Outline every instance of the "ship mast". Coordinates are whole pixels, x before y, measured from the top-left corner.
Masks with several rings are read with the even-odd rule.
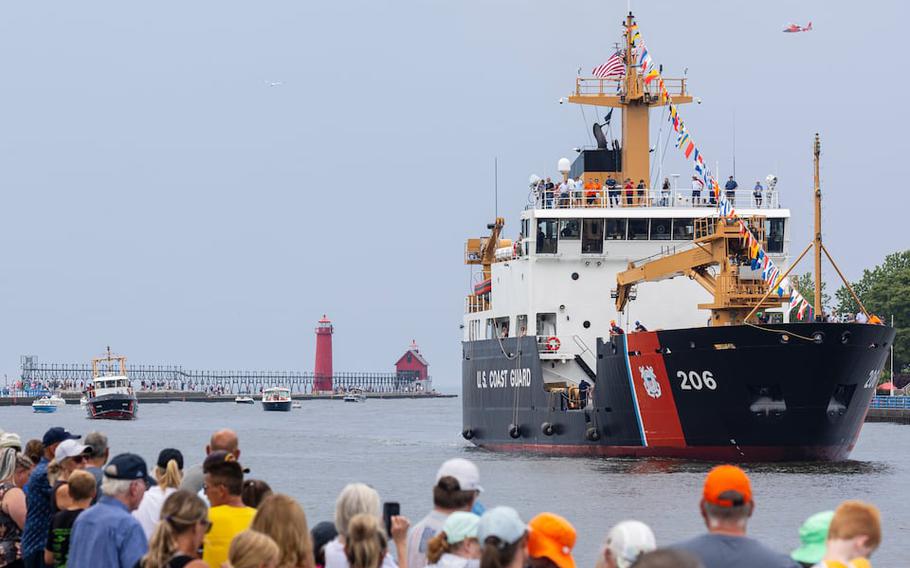
[[[576,104],[620,108],[622,112],[621,172],[617,172],[620,178],[631,178],[634,183],[644,179],[646,187],[651,187],[650,173],[649,108],[666,105],[667,101],[662,98],[656,84],[645,85],[633,52],[634,44],[632,28],[635,22],[633,14],[629,12],[624,23],[625,31],[624,77],[597,78],[593,77],[577,77],[575,92],[568,97],[568,101]],[[673,98],[674,105],[692,102],[692,98],[686,91],[685,79],[665,79],[664,83]]]
[[[815,230],[814,245],[814,313],[816,318],[823,317],[821,294],[822,292],[822,278],[821,267],[823,247],[822,241],[821,222],[821,196],[819,171],[820,165],[820,139],[818,133],[816,133],[814,143],[814,226]]]

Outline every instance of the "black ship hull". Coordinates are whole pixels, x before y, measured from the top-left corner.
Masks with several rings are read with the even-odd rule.
[[[291,399],[286,401],[262,401],[263,410],[268,411],[276,411],[289,412],[292,407],[292,403]]]
[[[478,446],[492,450],[568,455],[637,457],[646,456],[722,461],[846,460],[856,441],[895,333],[890,327],[860,324],[794,323],[757,327],[749,326],[710,327],[638,333],[598,339],[596,373],[588,367],[592,389],[584,394],[545,387],[542,365],[556,365],[555,360],[541,355],[534,337],[464,342],[463,347],[463,436]]]
[[[138,418],[138,400],[134,394],[107,394],[90,398],[87,402],[86,409],[89,418],[94,419],[125,420],[132,420]]]

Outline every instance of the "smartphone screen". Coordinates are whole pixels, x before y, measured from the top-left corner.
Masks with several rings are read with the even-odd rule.
[[[391,517],[400,515],[400,504],[397,502],[385,502],[383,505],[383,517],[386,533],[389,538],[391,538]]]

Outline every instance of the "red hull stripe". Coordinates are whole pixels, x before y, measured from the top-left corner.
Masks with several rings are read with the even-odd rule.
[[[628,351],[633,354],[629,356],[630,371],[641,418],[648,445],[664,447],[685,447],[686,443],[673,393],[661,350],[657,332],[641,332],[627,335]]]

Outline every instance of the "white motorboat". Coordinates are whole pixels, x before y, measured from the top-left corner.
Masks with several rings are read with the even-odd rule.
[[[58,408],[66,405],[65,400],[57,395],[50,395],[41,397],[32,402],[32,407],[34,412],[39,413],[49,413],[56,412]]]
[[[343,397],[343,402],[366,402],[366,396],[361,389],[353,389],[345,394]]]
[[[238,404],[255,404],[255,400],[252,397],[248,396],[239,396],[235,397],[234,402]]]

